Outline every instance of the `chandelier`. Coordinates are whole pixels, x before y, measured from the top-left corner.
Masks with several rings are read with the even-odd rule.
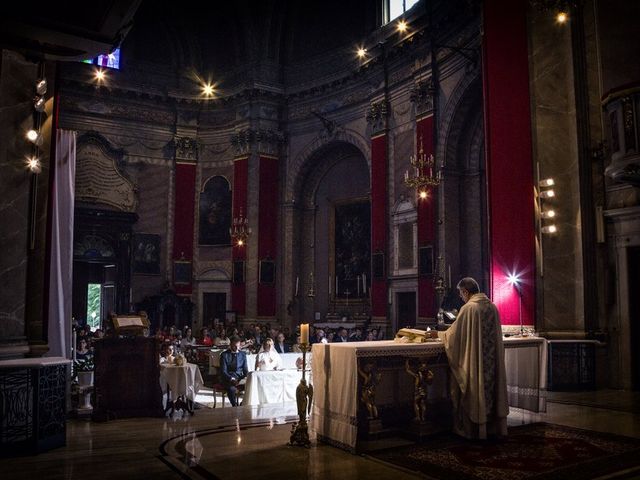
[[[251,229],[248,223],[248,218],[243,216],[242,209],[240,209],[239,216],[233,218],[232,226],[229,230],[232,239],[235,244],[239,246],[243,246],[246,242],[251,233]]]
[[[421,194],[429,188],[434,187],[439,185],[442,179],[442,168],[438,169],[434,173],[435,160],[432,154],[427,156],[424,152],[422,139],[421,135],[420,142],[420,148],[417,156],[412,154],[410,157],[410,163],[413,171],[410,175],[409,169],[405,171],[404,181],[406,186],[421,190]]]

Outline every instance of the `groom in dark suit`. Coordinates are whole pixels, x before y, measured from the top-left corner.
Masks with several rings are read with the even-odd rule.
[[[229,400],[232,406],[237,406],[237,392],[239,382],[247,376],[248,372],[248,368],[246,354],[239,350],[240,338],[235,335],[231,337],[229,348],[222,353],[220,359],[222,382],[225,386]]]

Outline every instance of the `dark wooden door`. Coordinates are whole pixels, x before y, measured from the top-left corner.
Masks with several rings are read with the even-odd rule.
[[[416,296],[415,292],[401,292],[396,294],[397,316],[397,328],[410,327],[415,327],[416,323]]]
[[[218,319],[220,323],[225,323],[226,311],[226,293],[221,293],[216,292],[212,293],[203,293],[203,325],[213,325],[216,318]]]

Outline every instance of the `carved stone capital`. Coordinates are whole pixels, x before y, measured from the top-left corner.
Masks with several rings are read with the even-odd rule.
[[[197,142],[194,138],[186,137],[174,136],[175,155],[175,159],[180,160],[197,161],[197,157],[198,147]]]
[[[387,128],[387,120],[389,112],[389,106],[387,100],[382,100],[377,102],[371,103],[367,111],[366,116],[367,121],[371,126],[373,134],[383,131]]]
[[[235,156],[242,156],[251,153],[252,147],[255,146],[259,154],[278,155],[280,146],[284,143],[285,139],[284,134],[279,131],[268,129],[244,129],[235,133],[231,138],[231,142],[235,150]]]
[[[415,103],[416,115],[422,115],[433,111],[434,107],[434,87],[431,77],[428,80],[417,82],[414,87],[410,91],[410,101]]]

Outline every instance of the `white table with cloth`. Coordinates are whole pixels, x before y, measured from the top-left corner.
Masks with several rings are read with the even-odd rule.
[[[509,337],[504,339],[508,400],[511,407],[519,408],[538,413],[546,411],[547,367],[547,341],[542,337]]]
[[[297,360],[302,358],[302,353],[287,353],[283,354],[279,354],[282,360],[282,368],[285,370],[297,368],[296,363]],[[214,376],[220,366],[220,355],[225,350],[213,350],[212,348],[209,358],[209,373]],[[247,354],[247,363],[249,372],[254,371],[256,358],[257,355],[253,354]],[[307,353],[307,361],[309,365],[311,361],[311,355]]]
[[[242,406],[251,406],[271,404],[287,402],[295,402],[296,389],[300,382],[302,374],[301,370],[293,369],[286,370],[266,371],[253,371],[249,373],[246,380],[244,397]],[[311,381],[311,372],[307,371],[306,376],[307,382]]]
[[[199,369],[197,365],[189,363],[180,366],[164,363],[160,364],[160,379],[159,379],[163,394],[167,392],[167,386],[170,393],[171,402],[167,398],[167,409],[170,408],[172,403],[177,401],[181,397],[187,398],[192,403],[195,399],[196,395],[204,383]]]

